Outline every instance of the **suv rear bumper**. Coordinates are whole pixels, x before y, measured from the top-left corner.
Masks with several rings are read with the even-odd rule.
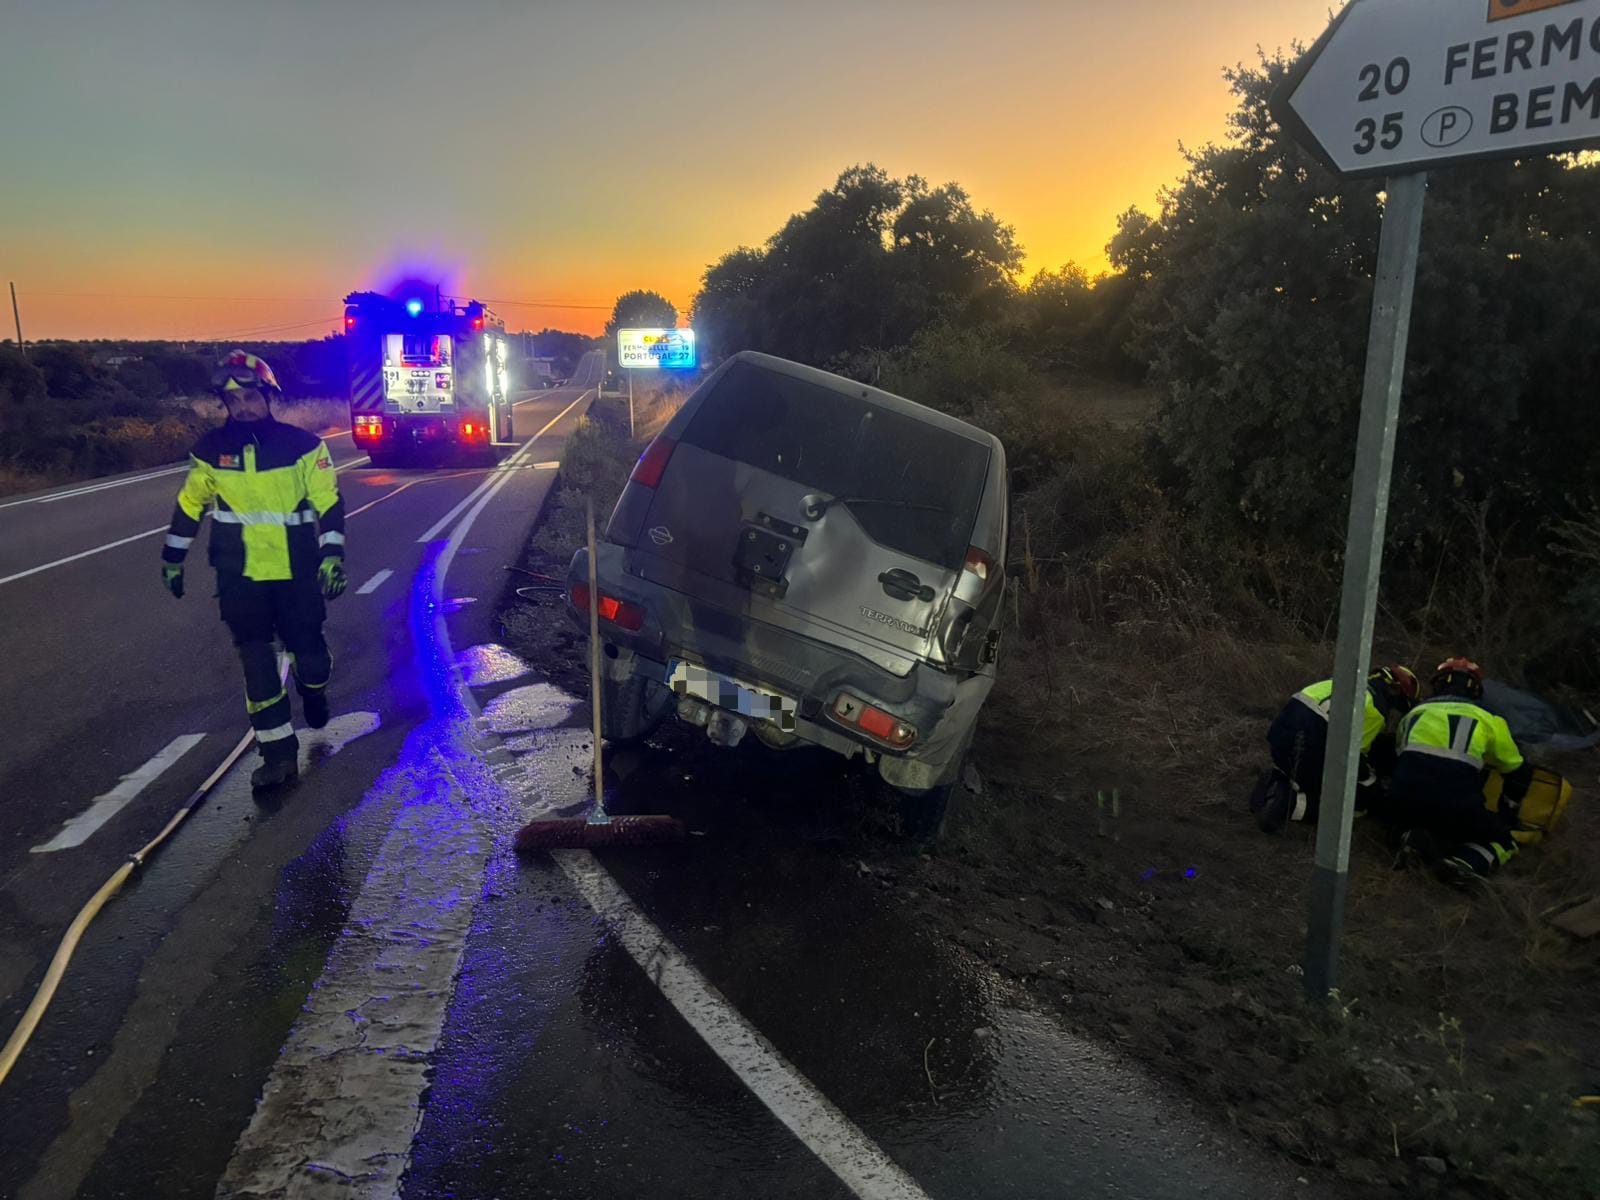
[[[905,790],[923,790],[950,782],[993,678],[940,671],[920,662],[899,676],[846,650],[729,611],[625,571],[625,548],[602,542],[597,548],[597,574],[602,594],[637,605],[644,613],[643,625],[636,632],[602,621],[602,640],[631,652],[630,673],[645,673],[665,683],[668,662],[682,658],[732,678],[794,698],[800,706],[794,735],[850,757],[864,748],[882,756],[881,770],[888,782]],[[905,751],[895,750],[828,716],[835,697],[846,690],[916,728],[917,740]],[[587,552],[580,549],[569,566],[568,589],[587,582]],[[588,616],[568,606],[569,617],[586,633]]]

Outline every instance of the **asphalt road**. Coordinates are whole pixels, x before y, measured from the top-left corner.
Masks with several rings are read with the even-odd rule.
[[[669,743],[614,757],[613,797],[623,809],[679,811],[696,832],[685,847],[515,858],[509,836],[530,814],[581,811],[589,786],[588,710],[500,647],[493,610],[554,474],[548,467],[586,407],[599,361],[591,356],[570,387],[529,397],[516,410],[522,445],[493,472],[374,472],[336,441],[348,507],[351,592],[330,607],[335,720],[307,745],[305,778],[281,802],[254,802],[242,763],[90,929],[51,1011],[0,1095],[0,1195],[27,1200],[73,1197],[803,1197],[1308,1196],[1321,1194],[1166,1095],[1130,1065],[1026,1010],[995,977],[905,918],[881,880],[826,835],[826,800],[841,784],[828,755],[774,758],[755,746],[713,759]],[[160,589],[156,555],[177,475],[25,498],[0,509],[0,627],[9,668],[0,682],[0,998],[0,1033],[17,1020],[72,914],[124,857],[156,831],[245,732],[237,665],[198,568],[181,603]],[[45,851],[102,798],[100,809],[127,802],[78,844]]]

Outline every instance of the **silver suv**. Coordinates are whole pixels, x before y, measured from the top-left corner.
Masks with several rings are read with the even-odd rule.
[[[850,379],[748,351],[732,357],[704,381],[641,456],[597,546],[603,660],[602,709],[605,737],[619,742],[648,737],[669,714],[704,728],[713,743],[732,747],[748,732],[775,749],[811,744],[865,760],[901,795],[902,830],[917,840],[936,836],[994,676],[1005,575],[1008,495],[1004,450],[998,439],[972,425]],[[569,568],[568,593],[572,615],[587,629],[587,560],[581,549]]]

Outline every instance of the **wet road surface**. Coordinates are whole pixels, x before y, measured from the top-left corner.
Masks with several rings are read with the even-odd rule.
[[[548,481],[524,471],[486,500],[472,524],[419,545],[414,539],[468,491],[442,493],[407,515],[390,563],[396,574],[365,630],[332,629],[349,684],[305,782],[280,805],[256,806],[233,778],[92,931],[39,1037],[0,1094],[0,1194],[28,1197],[376,1196],[435,1197],[1141,1197],[1326,1195],[1163,1092],[1126,1062],[1032,1012],[988,969],[911,921],[842,828],[836,799],[852,786],[831,756],[748,747],[713,756],[676,739],[615,755],[607,792],[620,811],[675,811],[694,831],[685,846],[514,857],[509,836],[529,815],[581,811],[591,783],[587,708],[499,647],[491,610]],[[11,1021],[40,971],[44,916],[74,908],[74,897],[15,891],[5,890],[15,954],[33,959],[4,1003]],[[555,458],[563,425],[537,453]]]

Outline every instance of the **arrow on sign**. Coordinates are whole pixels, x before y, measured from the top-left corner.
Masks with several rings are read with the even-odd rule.
[[[1455,162],[1532,156],[1600,145],[1600,0],[1352,0],[1302,59],[1272,99],[1272,113],[1291,134],[1343,178],[1398,174]]]

